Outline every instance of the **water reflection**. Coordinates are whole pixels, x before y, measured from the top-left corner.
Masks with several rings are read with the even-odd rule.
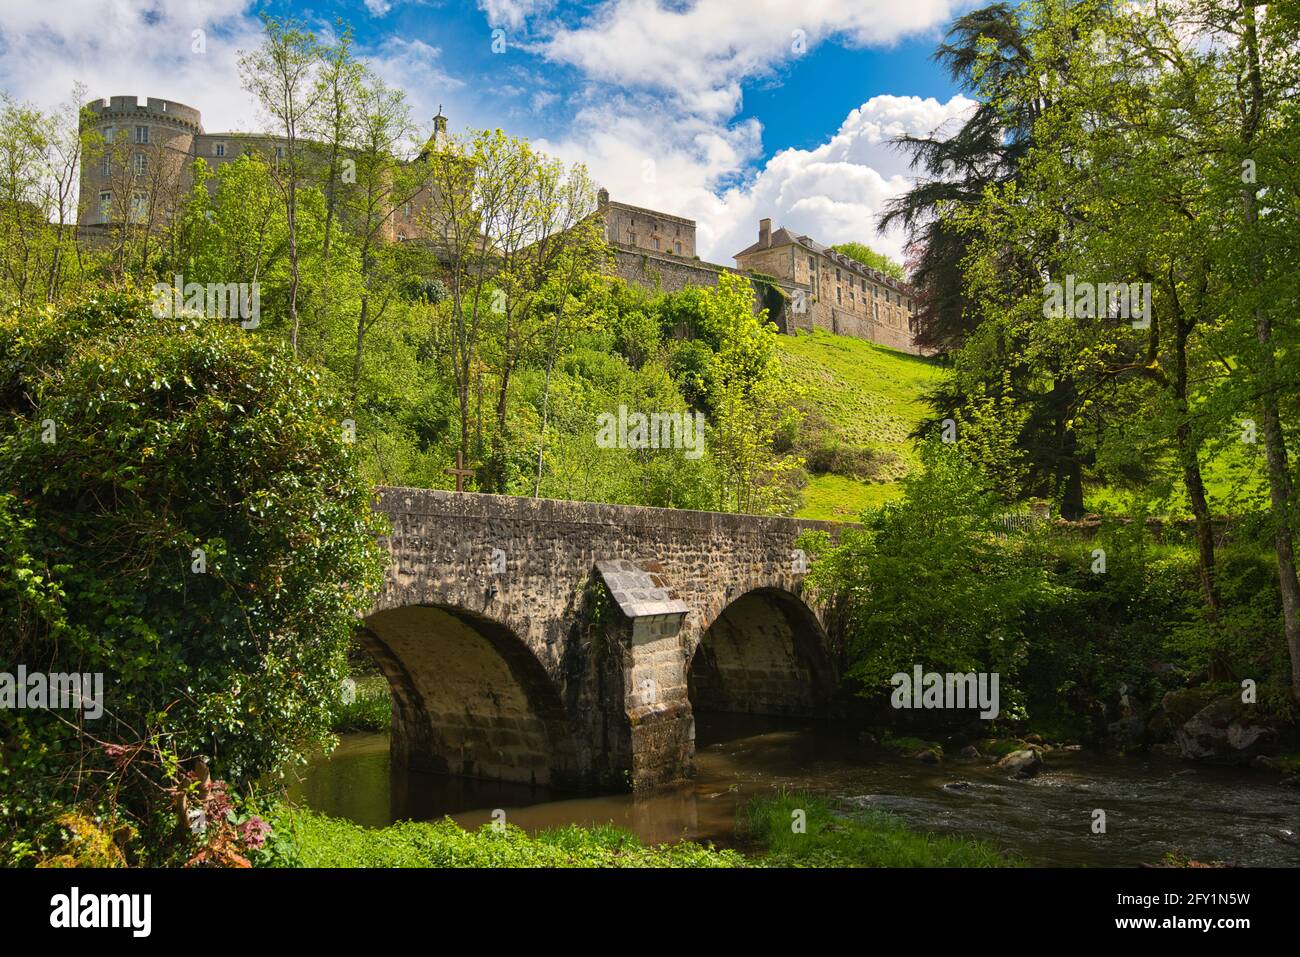
[[[435,819],[446,814],[469,829],[491,821],[493,809],[504,809],[510,822],[531,831],[568,824],[619,824],[652,843],[688,839],[736,845],[735,818],[750,798],[783,789],[803,789],[897,812],[917,829],[985,838],[1038,864],[1113,866],[1155,862],[1175,847],[1193,858],[1256,865],[1300,865],[1300,846],[1290,842],[1286,832],[1300,833],[1300,789],[1285,787],[1264,772],[1192,766],[1153,754],[1123,758],[1087,752],[1052,752],[1044,772],[1030,781],[1013,781],[984,761],[948,761],[935,767],[865,749],[852,738],[820,724],[729,716],[699,716],[695,778],[684,786],[648,795],[571,796],[522,785],[481,782],[391,769],[386,735],[349,735],[331,757],[315,762],[289,792],[295,801],[373,827],[404,819]],[[1092,834],[1092,811],[1099,807],[1107,812],[1107,834]]]

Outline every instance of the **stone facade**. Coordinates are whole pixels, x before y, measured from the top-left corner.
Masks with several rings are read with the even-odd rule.
[[[820,329],[833,333],[865,339],[912,354],[921,354],[923,350],[915,344],[914,293],[909,286],[809,238],[783,228],[773,232],[770,218],[759,223],[758,241],[735,255],[736,264],[748,271],[768,275],[780,281],[784,289],[793,290],[791,307],[784,312],[785,331]]]
[[[783,229],[772,233],[770,219],[761,220],[759,242],[735,255],[736,268],[702,261],[697,256],[695,221],[672,214],[614,201],[601,189],[596,212],[604,222],[604,236],[613,251],[615,275],[655,291],[674,292],[692,286],[714,286],[723,271],[770,277],[781,292],[766,292],[756,283],[755,310],[765,308],[782,333],[816,328],[865,339],[908,352],[920,353],[913,340],[912,293],[907,286],[811,240]],[[104,137],[105,150],[81,165],[79,225],[92,236],[131,222],[150,229],[166,225],[192,187],[192,163],[201,158],[215,172],[247,152],[259,152],[274,164],[284,155],[285,140],[267,134],[204,131],[199,110],[171,100],[116,96],[88,104],[90,121]],[[381,227],[386,241],[428,240],[435,198],[426,188],[400,203]],[[438,114],[431,146],[447,133],[447,118]],[[320,156],[307,166],[322,178]],[[314,144],[302,143],[309,154]]]
[[[795,541],[805,528],[839,529],[831,522],[393,488],[380,490],[378,507],[393,524],[385,543],[393,558],[384,590],[359,633],[394,688],[393,760],[415,768],[570,788],[645,788],[681,778],[690,771],[696,710],[808,715],[824,714],[831,705],[840,666],[820,608],[804,601]],[[643,572],[649,584],[639,593],[634,576]]]
[[[87,103],[92,124],[104,139],[101,153],[81,165],[79,225],[91,235],[128,223],[153,228],[165,225],[193,186],[192,167],[201,158],[214,174],[246,153],[259,153],[272,164],[283,158],[287,140],[267,134],[240,132],[204,132],[200,110],[177,102],[149,97],[142,105],[135,96],[116,96]],[[426,188],[401,204],[383,224],[380,235],[389,242],[426,238],[432,196]],[[434,143],[447,132],[447,118],[440,114],[434,118]],[[319,176],[322,155],[306,165]],[[317,144],[302,139],[303,150],[309,153]],[[216,178],[209,182],[209,191],[216,192]]]

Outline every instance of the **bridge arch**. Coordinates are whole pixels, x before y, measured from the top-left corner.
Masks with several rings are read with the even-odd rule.
[[[817,616],[798,594],[781,587],[761,586],[733,596],[701,630],[690,658],[687,680],[689,698],[693,711],[774,715],[813,716],[825,713],[837,689],[837,675],[829,638]]]
[[[412,769],[541,786],[570,787],[578,780],[575,735],[560,695],[539,659],[511,627],[483,614],[450,604],[419,604],[389,608],[371,613],[358,631],[358,637],[389,682],[394,698],[391,749],[394,762]]]

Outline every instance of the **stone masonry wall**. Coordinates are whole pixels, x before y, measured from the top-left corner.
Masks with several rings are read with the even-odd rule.
[[[502,625],[503,641],[526,651],[529,662],[510,665],[514,684],[521,688],[495,716],[525,723],[519,741],[506,737],[533,766],[531,779],[595,786],[648,786],[681,776],[689,766],[694,734],[686,671],[699,642],[727,606],[749,592],[761,589],[801,606],[802,577],[792,555],[798,535],[806,528],[839,529],[834,523],[790,519],[395,488],[380,489],[378,507],[392,522],[392,535],[383,541],[393,557],[383,592],[364,624],[373,642],[394,660],[385,672],[405,672],[409,696],[425,700],[394,720],[421,724],[394,737],[436,750],[451,724],[432,717],[448,709],[434,693],[419,691],[436,677],[414,659],[419,649],[438,640],[392,618],[391,611],[424,605],[453,609],[465,619]],[[635,634],[631,621],[608,603],[593,612],[597,560],[657,561],[678,596],[691,609],[675,634]],[[507,776],[489,738],[457,730],[471,760]],[[546,729],[516,713],[523,700],[541,714]],[[820,632],[819,609],[806,612],[811,627]],[[485,662],[480,676],[502,677]]]

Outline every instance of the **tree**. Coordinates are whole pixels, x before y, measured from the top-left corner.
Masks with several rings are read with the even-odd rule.
[[[883,254],[877,252],[864,244],[856,242],[850,242],[833,245],[832,249],[858,261],[869,267],[901,281],[907,281],[907,275],[904,267]]]
[[[709,447],[719,473],[718,506],[721,510],[761,513],[790,511],[794,501],[793,478],[803,463],[798,457],[778,455],[775,450],[776,438],[790,417],[799,415],[793,405],[791,388],[782,378],[776,347],[777,332],[764,313],[753,313],[753,288],[745,278],[722,272],[715,288],[702,291],[701,301],[704,308],[703,325],[707,335],[719,343],[710,368],[710,403],[714,412]]]
[[[79,84],[72,93],[73,100],[51,115],[4,97],[0,101],[0,277],[6,294],[23,306],[39,301],[52,302],[58,299],[69,277],[77,274],[80,264],[76,235],[78,174],[84,153],[95,150],[97,137],[83,121],[79,106],[85,90]]]
[[[0,658],[42,671],[104,674],[104,715],[94,722],[47,711],[0,710],[4,774],[23,780],[24,801],[0,800],[7,832],[40,811],[38,794],[56,803],[113,806],[158,843],[145,846],[160,856],[171,842],[171,793],[184,769],[200,757],[213,774],[240,788],[325,741],[348,639],[382,581],[383,556],[374,536],[381,533],[333,404],[323,396],[319,375],[292,362],[286,350],[228,323],[189,316],[160,323],[143,296],[103,293],[58,311],[27,310],[0,318],[0,486],[0,565],[17,576],[0,587]]]
[[[307,170],[306,148],[301,136],[310,130],[320,101],[329,88],[318,83],[319,49],[315,36],[299,22],[263,16],[265,39],[257,50],[240,54],[239,68],[243,85],[276,128],[275,158],[270,168],[284,205],[287,228],[290,279],[287,302],[291,345],[296,356],[299,346],[299,291],[301,279],[301,252],[299,246],[299,186]]]

